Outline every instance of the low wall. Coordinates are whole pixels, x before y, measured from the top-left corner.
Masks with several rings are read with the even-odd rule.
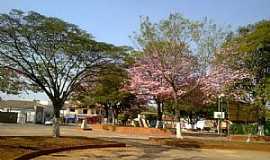
[[[152,136],[172,136],[173,134],[170,130],[166,129],[152,128],[134,127],[124,127],[120,126],[104,125],[95,124],[90,126],[94,129],[101,129],[105,130],[119,133],[123,134],[132,135]]]

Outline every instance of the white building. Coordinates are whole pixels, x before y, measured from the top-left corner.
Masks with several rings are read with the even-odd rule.
[[[47,106],[43,104],[40,104],[39,101],[33,101],[15,100],[3,100],[1,101],[0,102],[0,110],[1,114],[7,114],[11,112],[16,113],[17,113],[17,122],[20,123],[24,123],[28,122],[35,123],[44,123],[45,116],[44,111],[45,110]]]
[[[62,118],[63,116],[65,120],[70,122],[79,121],[83,119],[90,119],[94,118],[99,117],[101,116],[101,112],[100,110],[95,108],[96,107],[91,108],[83,107],[78,106],[80,105],[71,104],[68,102],[66,102],[63,109],[60,112]],[[70,120],[67,120],[68,119]]]

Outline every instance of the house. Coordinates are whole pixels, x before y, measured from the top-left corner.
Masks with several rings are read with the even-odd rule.
[[[64,122],[73,122],[73,123],[78,121],[80,122],[84,119],[85,119],[90,123],[96,123],[101,121],[101,110],[95,107],[88,107],[80,106],[80,105],[68,102],[66,102],[63,108],[60,112],[61,117],[65,118],[64,119]]]
[[[26,122],[35,123],[44,123],[45,118],[45,114],[44,113],[47,106],[41,103],[39,102],[41,101],[34,101],[16,100],[1,100],[0,103],[0,111],[3,116],[2,115],[0,118],[0,122],[10,122],[7,119],[8,116],[4,116],[5,115],[17,115],[17,123],[28,123]],[[11,121],[14,122],[14,121],[15,120]]]

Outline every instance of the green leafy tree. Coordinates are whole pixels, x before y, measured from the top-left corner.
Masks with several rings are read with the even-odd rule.
[[[17,10],[13,10],[7,14],[0,14],[0,65],[2,70],[8,70],[12,74],[18,74],[12,77],[12,82],[19,82],[20,86],[18,89],[25,90],[44,91],[53,104],[54,112],[53,136],[57,137],[60,135],[59,126],[60,110],[63,106],[65,102],[82,81],[87,78],[90,79],[100,72],[105,64],[115,62],[114,57],[115,54],[108,54],[118,52],[118,48],[107,44],[94,41],[91,35],[82,30],[75,25],[63,21],[57,18],[52,17],[48,17],[32,11],[27,13]],[[16,86],[18,84],[14,83],[12,85]]]
[[[87,83],[87,80],[84,84],[83,82],[80,90],[78,90],[78,95],[74,95],[75,100],[76,100],[80,101],[82,106],[90,106],[88,105],[94,106],[97,104],[101,104],[105,112],[105,116],[108,120],[109,116],[109,112],[111,109],[116,120],[117,119],[120,112],[124,111],[128,107],[130,107],[128,102],[131,102],[131,95],[130,93],[120,89],[124,88],[123,87],[127,82],[128,78],[126,70],[122,67],[124,67],[122,63],[121,65],[108,65],[97,77],[97,81],[94,83]]]
[[[239,28],[238,33],[232,35],[229,41],[224,44],[224,48],[228,48],[228,50],[234,54],[229,55],[219,55],[218,61],[222,61],[222,63],[226,63],[235,68],[239,68],[240,67],[244,68],[252,75],[253,79],[246,79],[236,83],[231,89],[233,90],[229,90],[238,93],[238,97],[242,97],[249,102],[253,102],[254,107],[253,109],[257,116],[261,122],[265,118],[266,110],[265,106],[267,101],[269,101],[270,97],[270,40],[270,20],[264,20],[257,23],[248,25],[249,26]]]

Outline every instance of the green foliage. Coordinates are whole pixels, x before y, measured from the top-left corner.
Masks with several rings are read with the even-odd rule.
[[[153,112],[142,112],[141,114],[145,116],[145,119],[150,120],[157,120],[157,113]]]
[[[266,136],[270,136],[270,121],[266,121],[266,123],[264,127],[264,133]]]
[[[256,135],[257,133],[257,125],[249,124],[242,124],[232,123],[234,124],[230,125],[230,132],[231,134],[235,134],[238,135],[236,134],[245,135],[249,134]]]
[[[35,92],[40,91],[45,92],[52,102],[54,107],[55,114],[59,117],[59,111],[74,90],[86,79],[92,78],[102,70],[104,66],[120,61],[122,50],[123,49],[103,42],[96,42],[92,36],[77,26],[69,23],[57,18],[44,16],[36,12],[24,12],[17,10],[12,10],[7,14],[0,14],[0,83],[1,90],[8,93],[15,93],[24,90],[31,90]],[[6,70],[7,73],[1,72]]]
[[[140,31],[134,35],[134,39],[139,45],[143,51],[144,56],[151,62],[149,66],[153,65],[152,73],[155,73],[155,70],[159,71],[162,78],[167,85],[171,87],[173,96],[169,97],[175,101],[167,101],[164,107],[167,113],[175,115],[179,113],[180,110],[191,110],[201,105],[204,100],[204,92],[196,90],[198,83],[198,78],[206,73],[209,68],[210,63],[216,51],[222,44],[227,36],[227,32],[223,28],[219,27],[211,21],[205,19],[201,21],[193,21],[185,17],[179,13],[169,14],[169,17],[156,23],[150,21],[149,17],[142,17],[141,20]],[[194,90],[194,93],[188,94]],[[182,93],[180,97],[180,93]],[[182,95],[186,94],[186,96]]]
[[[80,100],[83,104],[85,106],[94,105],[95,103],[106,104],[106,103],[115,104],[121,101],[124,97],[128,96],[129,93],[120,90],[123,85],[127,82],[127,75],[126,71],[122,68],[116,65],[107,65],[105,69],[101,71],[97,77],[97,82],[96,80],[95,84],[89,84],[92,86],[87,86],[90,88],[85,88],[85,92],[80,91],[82,90],[77,91],[79,92],[79,97],[78,95],[77,100]]]
[[[157,108],[152,106],[147,106],[147,108],[146,112],[156,113],[157,112]]]
[[[86,67],[90,67],[91,62],[95,62],[107,54],[119,51],[119,53],[121,49],[105,43],[92,40],[92,36],[74,25],[53,17],[47,17],[32,11],[27,13],[17,10],[13,10],[8,14],[0,14],[1,28],[0,27],[1,45],[1,58],[6,59],[9,64],[10,62],[9,68],[14,70],[27,77],[27,75],[33,74],[44,83],[51,80],[60,83],[62,77],[69,73],[68,77],[72,77],[76,75],[75,69],[80,71]],[[14,68],[13,64],[17,64],[18,67]],[[17,62],[13,57],[17,58]],[[26,74],[28,70],[30,73]]]
[[[266,68],[270,66],[270,21],[268,20],[264,20],[254,24],[246,26],[248,27],[243,27],[239,29],[239,34],[235,35],[231,40],[227,42],[225,46],[228,48],[234,48],[234,54],[233,54],[229,57],[224,57],[222,58],[229,59],[229,63],[233,64],[235,66],[239,65],[245,67],[258,78],[263,78],[265,71]]]
[[[234,68],[238,68],[243,69],[250,74],[251,79],[244,79],[235,83],[233,86],[228,86],[228,92],[233,92],[239,97],[243,100],[250,103],[254,103],[253,111],[256,111],[258,118],[260,119],[266,116],[266,103],[270,98],[270,73],[266,71],[269,70],[270,64],[270,20],[263,20],[263,21],[240,28],[237,34],[231,36],[228,40],[223,46],[228,54],[222,54],[218,55],[217,62],[225,63],[225,64]]]
[[[118,117],[119,120],[125,122],[128,120],[129,116],[126,114],[119,114]]]
[[[2,68],[0,70],[0,90],[5,93],[10,94],[18,94],[21,89],[22,91],[21,87],[22,87],[20,80],[19,82],[18,76],[17,74],[9,70]]]

